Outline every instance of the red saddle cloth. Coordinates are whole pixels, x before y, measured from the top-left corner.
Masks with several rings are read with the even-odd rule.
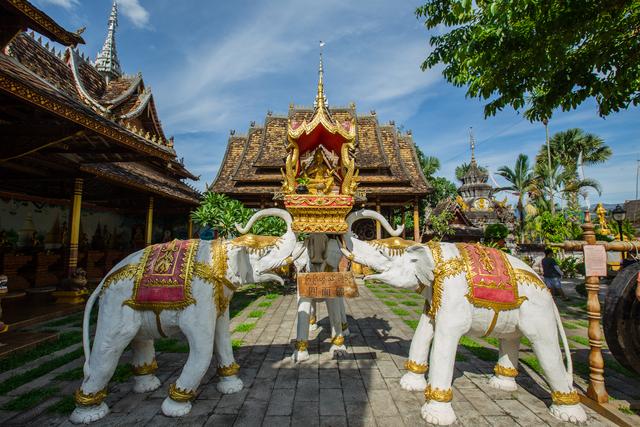
[[[198,240],[174,240],[166,243],[156,244],[145,248],[135,279],[132,299],[124,302],[135,309],[146,310],[178,309],[183,308],[195,302],[191,294],[191,282],[195,266],[195,258],[198,247]]]
[[[469,290],[467,297],[471,303],[478,307],[489,308],[496,311],[516,309],[527,297],[519,297],[517,283],[513,269],[504,252],[476,244],[457,244],[458,248],[464,260]]]

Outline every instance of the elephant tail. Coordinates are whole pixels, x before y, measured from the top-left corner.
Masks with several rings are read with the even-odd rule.
[[[88,378],[90,370],[89,367],[90,351],[91,353],[90,337],[89,333],[90,329],[90,316],[93,306],[95,302],[99,296],[104,283],[104,278],[90,296],[86,303],[84,312],[83,321],[83,347],[85,358],[85,362],[83,368],[84,376]]]
[[[565,352],[566,362],[567,377],[571,384],[573,384],[573,368],[570,350],[565,331],[564,330],[559,312],[555,303],[553,305],[555,318],[564,349]]]

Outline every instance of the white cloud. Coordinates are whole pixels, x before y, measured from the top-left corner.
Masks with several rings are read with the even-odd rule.
[[[149,12],[140,4],[139,0],[117,0],[119,11],[133,23],[133,25],[139,28],[142,28],[147,26],[149,22]],[[46,0],[49,1],[71,2],[75,2],[78,0]]]
[[[71,9],[71,8],[79,5],[79,4],[78,0],[41,0],[42,3],[49,4],[62,7],[66,9]]]

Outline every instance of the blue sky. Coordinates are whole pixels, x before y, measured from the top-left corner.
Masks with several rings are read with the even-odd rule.
[[[429,50],[429,33],[412,13],[419,2],[378,0],[358,1],[331,0],[317,1],[288,0],[219,2],[186,0],[120,0],[120,19],[117,37],[117,46],[122,68],[127,75],[142,71],[146,84],[152,87],[165,132],[175,136],[177,150],[193,173],[201,174],[200,189],[213,180],[223,156],[230,129],[245,133],[251,121],[262,122],[268,110],[285,115],[290,103],[309,106],[313,101],[317,77],[318,41],[325,40],[325,91],[330,104],[344,106],[353,101],[361,115],[375,109],[381,122],[395,121],[396,125],[413,132],[414,141],[426,154],[438,157],[442,163],[441,175],[454,180],[454,167],[470,158],[468,130],[472,126],[477,140],[476,156],[480,164],[495,172],[502,165],[512,166],[518,153],[534,156],[544,141],[544,127],[540,124],[531,124],[511,109],[484,120],[481,101],[466,98],[464,88],[455,88],[443,80],[438,69],[422,72],[419,67]],[[586,176],[599,180],[603,187],[603,195],[591,194],[591,200],[613,203],[635,198],[637,160],[640,153],[640,109],[634,107],[603,119],[597,115],[595,103],[589,101],[573,112],[557,112],[549,124],[551,133],[577,126],[602,137],[615,153],[606,165],[586,167]],[[94,60],[104,40],[111,0],[33,0],[36,4],[71,31],[86,25],[83,36],[87,43],[80,48]]]

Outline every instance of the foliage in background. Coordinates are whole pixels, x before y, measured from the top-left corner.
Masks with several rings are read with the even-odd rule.
[[[546,211],[532,219],[527,225],[529,233],[543,242],[546,243],[554,242],[559,243],[569,239],[578,239],[581,235],[582,231],[580,227],[581,222],[572,216],[568,216],[563,212],[553,213]]]
[[[532,121],[550,119],[555,109],[572,110],[588,98],[595,98],[602,116],[640,103],[640,65],[637,40],[640,26],[640,9],[636,0],[607,1],[586,0],[512,1],[488,0],[430,0],[416,10],[416,16],[424,18],[427,29],[442,28],[429,40],[433,49],[422,65],[423,70],[444,64],[443,75],[453,85],[467,87],[467,96],[488,100],[484,108],[485,116],[490,116],[510,105],[516,110],[526,107],[525,116]]]
[[[208,192],[204,195],[203,200],[200,205],[191,215],[194,222],[204,227],[210,227],[218,231],[219,235],[227,237],[234,237],[239,234],[234,225],[239,224],[244,225],[254,213],[254,210],[245,207],[242,203],[223,194]],[[282,235],[286,230],[286,225],[282,219],[274,217],[266,217],[257,221],[250,231],[255,234],[268,235]]]
[[[455,168],[455,175],[457,180],[462,182],[463,178],[466,174],[468,171],[470,167],[470,163],[465,162]],[[478,169],[482,172],[488,174],[488,170],[484,167],[478,165]]]
[[[500,223],[493,223],[495,224],[490,224],[486,226],[484,233],[484,238],[486,242],[497,242],[504,239],[508,236],[509,232],[508,228],[504,224]]]
[[[503,166],[498,169],[498,174],[504,178],[510,184],[499,188],[495,191],[506,191],[517,197],[517,202],[516,206],[518,213],[518,226],[519,242],[524,243],[525,212],[524,207],[525,196],[532,190],[534,181],[534,175],[529,163],[529,157],[523,154],[519,154],[513,169],[507,166]]]
[[[579,271],[579,266],[580,260],[573,256],[564,256],[566,257],[561,257],[557,260],[559,268],[560,268],[565,278],[572,278],[576,277],[576,276]]]
[[[629,239],[635,239],[635,229],[632,224],[627,218],[622,223],[622,230],[623,236]],[[619,227],[617,222],[613,220],[608,221],[609,225],[609,229],[612,231],[613,239],[618,240],[619,238]]]
[[[454,216],[453,212],[446,211],[446,210],[437,215],[433,214],[429,215],[428,223],[428,227],[432,232],[435,240],[441,240],[445,237],[449,235],[453,235],[454,231],[450,224]]]

